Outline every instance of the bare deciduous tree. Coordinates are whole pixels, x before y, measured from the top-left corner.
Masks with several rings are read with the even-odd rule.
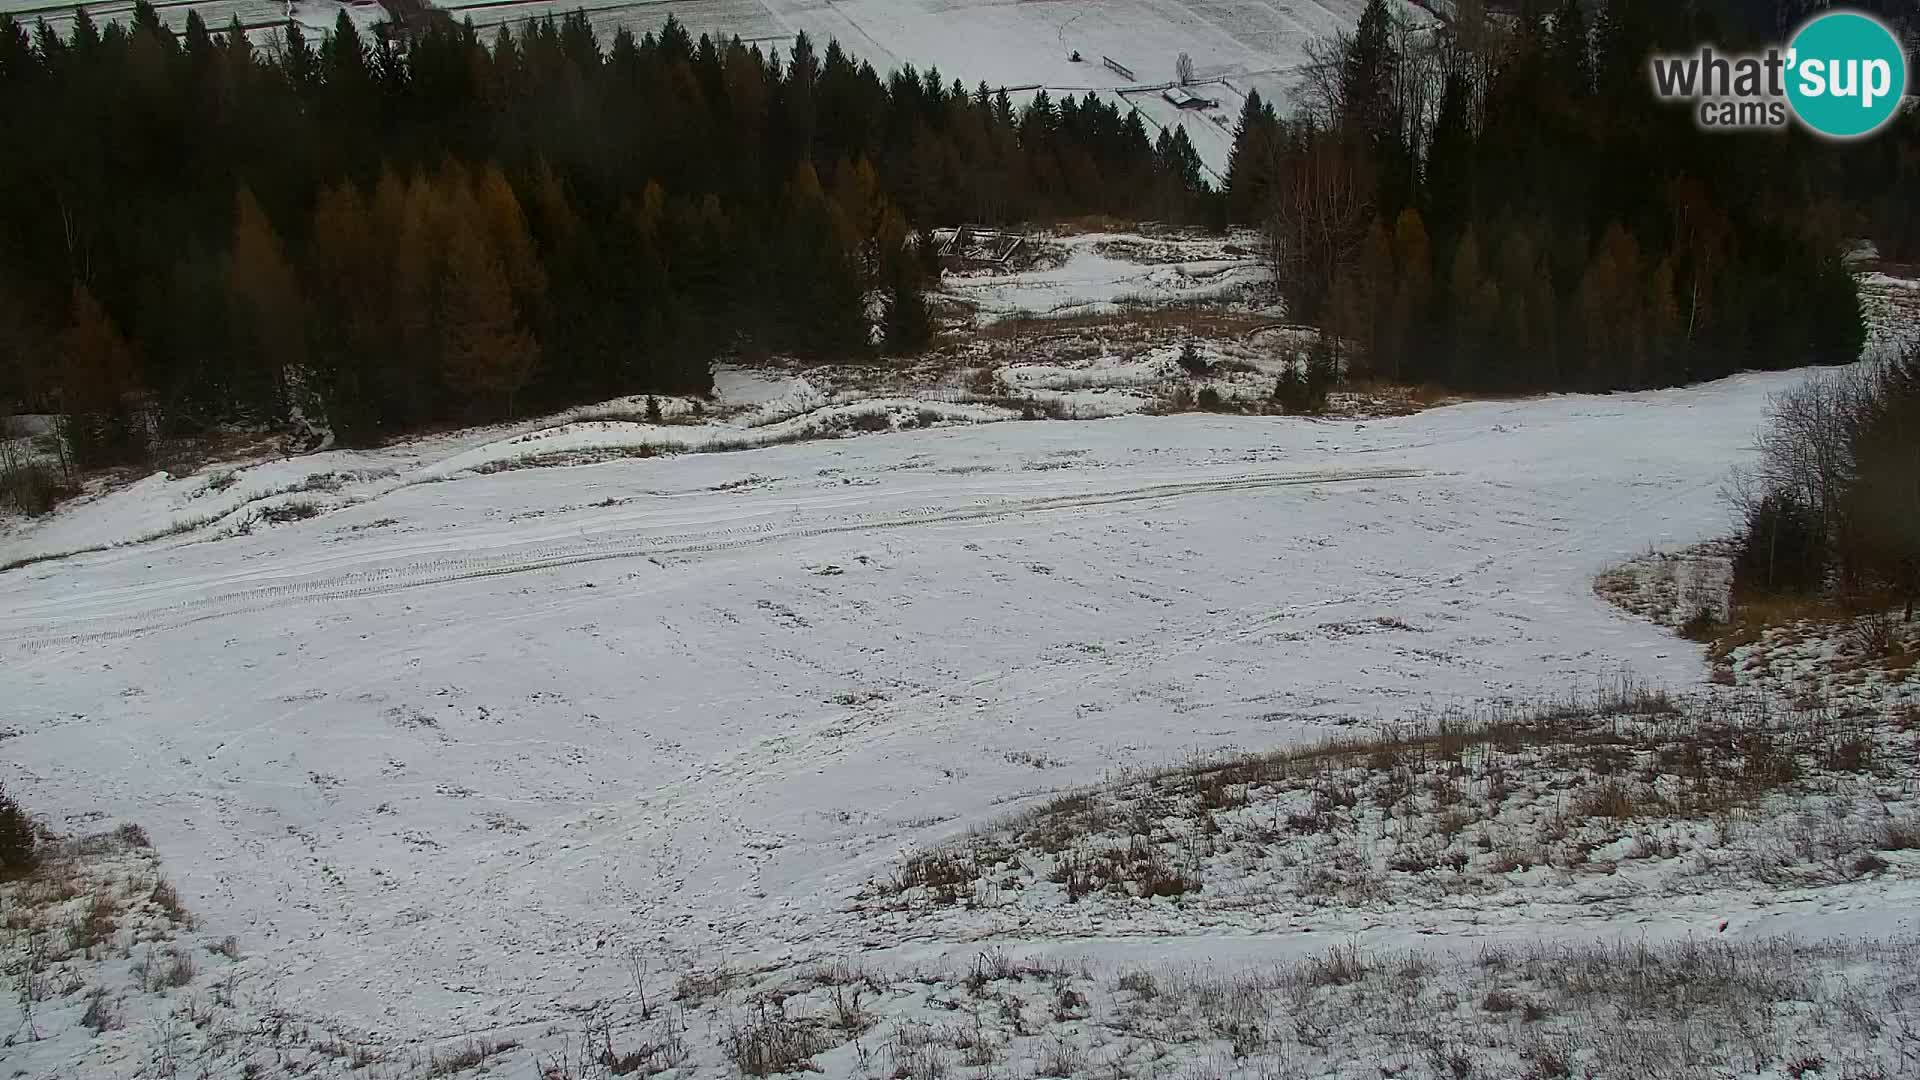
[[[1366,224],[1372,213],[1372,186],[1362,166],[1346,153],[1337,137],[1313,135],[1302,153],[1283,155],[1275,172],[1273,212],[1269,222],[1270,254],[1276,279],[1291,302],[1313,308],[1337,273],[1354,256],[1366,233]]]
[[[1855,476],[1853,447],[1874,392],[1872,375],[1859,369],[1819,373],[1797,386],[1772,397],[1765,425],[1757,437],[1758,462],[1736,473],[1729,492],[1735,504],[1745,512],[1769,494],[1785,495],[1814,512],[1826,527],[1830,537],[1838,540],[1845,496]]]
[[[1295,94],[1301,111],[1318,129],[1330,128],[1340,113],[1343,98],[1341,88],[1341,66],[1351,37],[1344,33],[1334,36],[1323,36],[1310,39],[1303,48],[1306,62],[1300,69],[1302,84]]]
[[[1839,585],[1849,593],[1870,586],[1892,586],[1904,602],[1908,619],[1920,585],[1920,351],[1905,361],[1871,369],[1858,367],[1818,374],[1773,398],[1757,444],[1757,463],[1736,473],[1727,491],[1731,500],[1751,521],[1766,500],[1786,500],[1810,513],[1830,550]]]
[[[1190,54],[1181,51],[1176,58],[1175,71],[1178,82],[1183,86],[1192,84],[1195,79],[1195,66]]]

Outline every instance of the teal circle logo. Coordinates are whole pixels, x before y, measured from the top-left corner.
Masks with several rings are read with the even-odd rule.
[[[1836,139],[1851,139],[1871,134],[1889,122],[1899,110],[1907,87],[1908,69],[1901,42],[1887,25],[1868,15],[1848,10],[1821,15],[1804,24],[1790,44],[1787,96],[1794,113],[1811,131]]]

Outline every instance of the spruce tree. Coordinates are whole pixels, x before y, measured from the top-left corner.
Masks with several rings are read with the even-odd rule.
[[[1340,372],[1339,361],[1332,335],[1323,331],[1316,335],[1307,362],[1303,382],[1303,410],[1316,414],[1325,411],[1329,391],[1339,382]]]
[[[1278,123],[1272,108],[1262,100],[1257,90],[1250,90],[1237,122],[1224,181],[1229,220],[1235,223],[1249,224],[1264,220],[1276,151],[1275,141]]]
[[[256,417],[275,416],[283,406],[290,372],[296,373],[306,365],[306,314],[300,286],[279,236],[249,188],[240,187],[235,194],[228,283],[235,317],[236,354],[243,362],[239,373],[238,396]]]
[[[442,293],[440,357],[446,385],[480,418],[515,415],[517,394],[531,378],[540,347],[518,322],[506,265],[489,247],[480,222],[466,220],[455,223],[448,241],[446,274]]]
[[[137,373],[134,352],[107,311],[84,285],[72,286],[71,320],[58,345],[62,379],[61,406],[65,415],[63,434],[72,461],[83,466],[122,464],[140,459],[146,452],[146,427],[127,401],[136,386]]]
[[[924,295],[920,269],[908,253],[902,251],[886,261],[888,273],[884,335],[887,350],[899,354],[908,354],[920,351],[931,341],[933,333],[932,318]]]

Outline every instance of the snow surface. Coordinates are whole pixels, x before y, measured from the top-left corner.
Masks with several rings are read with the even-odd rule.
[[[1272,279],[1258,255],[1258,234],[1244,233],[1223,239],[1183,235],[1177,238],[1111,233],[1081,233],[1052,238],[1041,243],[1056,250],[1057,264],[1010,272],[954,273],[943,276],[939,294],[975,307],[984,322],[1019,316],[1057,317],[1110,314],[1130,305],[1190,304],[1234,298]]]
[[[1355,26],[1366,0],[1297,0],[1287,3],[1228,4],[1213,0],[904,0],[671,0],[667,2],[602,2],[584,5],[604,42],[622,25],[638,33],[657,29],[669,10],[694,32],[741,40],[786,53],[798,32],[808,32],[819,51],[832,39],[883,73],[911,64],[923,72],[937,68],[944,81],[1006,89],[1020,101],[1042,86],[1058,94],[1094,91],[1125,109],[1139,108],[1151,133],[1168,124],[1185,126],[1206,166],[1216,173],[1225,169],[1233,122],[1249,89],[1283,105],[1298,84],[1308,42]],[[503,6],[494,0],[452,0],[441,5],[459,14],[474,4],[471,16],[479,27],[576,9],[568,0],[536,0]],[[1208,96],[1221,101],[1217,110],[1178,110],[1161,98],[1158,88],[1174,82],[1176,57],[1189,53]],[[1139,77],[1134,83],[1101,64],[1108,55]],[[1410,5],[1399,5],[1411,18],[1430,18]]]
[[[843,915],[851,896],[901,851],[947,839],[1051,789],[1229,747],[1266,747],[1314,737],[1337,719],[1390,717],[1420,705],[1516,698],[1614,680],[1622,669],[1678,689],[1703,679],[1697,651],[1593,596],[1593,576],[1632,554],[1721,534],[1730,518],[1716,496],[1727,468],[1744,457],[1769,395],[1802,376],[1784,372],[1654,393],[1468,404],[1366,423],[1213,416],[959,425],[745,451],[479,473],[444,467],[473,448],[430,440],[358,458],[393,475],[322,515],[208,539],[194,534],[0,572],[0,699],[12,703],[2,781],[61,830],[117,819],[145,825],[187,905],[212,932],[232,933],[281,1008],[401,1039],[548,1022],[630,984],[627,951],[746,964],[879,950],[895,955],[965,956],[978,944],[878,935]],[[98,535],[140,531],[106,497],[59,516]],[[1389,617],[1423,628],[1416,647],[1399,634],[1335,635],[1315,628]],[[1201,938],[1125,946],[1159,955],[1218,954],[1241,944]],[[1742,924],[1820,933],[1821,912],[1804,907]],[[1709,912],[1696,907],[1637,916],[1671,934],[1694,929]],[[1846,925],[1897,925],[1860,897]],[[292,485],[317,468],[310,459],[265,468]],[[272,488],[251,471],[208,500]],[[205,483],[153,478],[127,504],[160,507],[148,487]],[[1518,914],[1502,933],[1564,933]]]

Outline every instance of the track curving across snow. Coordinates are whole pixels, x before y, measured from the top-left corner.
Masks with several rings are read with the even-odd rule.
[[[170,603],[7,627],[0,625],[0,646],[28,653],[113,640],[301,603],[368,597],[436,585],[549,570],[611,560],[711,554],[747,546],[844,534],[855,534],[947,524],[991,521],[1024,515],[1282,487],[1414,478],[1428,473],[1424,469],[1385,467],[1248,474],[1007,501],[963,508],[926,507],[902,513],[861,517],[835,523],[783,528],[771,523],[727,527],[705,532],[656,535],[627,531],[566,541],[529,544],[477,555],[446,557],[331,573],[206,594]]]

